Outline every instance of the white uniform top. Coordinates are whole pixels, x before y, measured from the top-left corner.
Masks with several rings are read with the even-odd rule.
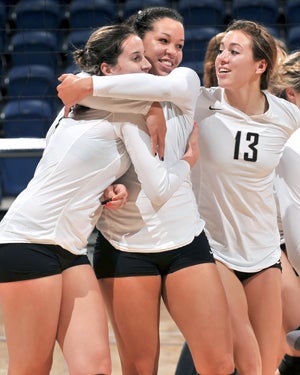
[[[289,137],[300,125],[299,109],[294,105],[265,92],[270,108],[262,115],[249,116],[229,105],[224,99],[224,90],[220,88],[205,89],[201,88],[196,111],[196,120],[200,127],[200,153],[199,168],[193,168],[193,181],[201,214],[206,222],[206,230],[215,258],[221,261],[232,269],[244,272],[256,272],[268,267],[280,260],[280,242],[277,221],[276,205],[273,192],[274,170],[278,163],[285,143]]]
[[[136,252],[160,252],[180,247],[189,243],[203,230],[204,222],[200,219],[189,176],[170,199],[164,204],[155,204],[149,200],[135,173],[134,168],[130,168],[128,172],[119,180],[129,188],[129,199],[124,208],[117,210],[104,210],[96,226],[115,248],[125,251]],[[108,96],[116,98],[125,98],[160,101],[167,121],[167,128],[166,145],[163,164],[170,166],[184,154],[188,137],[192,129],[194,120],[194,110],[199,88],[199,78],[195,72],[187,68],[177,68],[167,76],[155,76],[148,74],[139,74],[99,77],[93,77],[94,95],[103,97],[101,99],[94,97],[84,103],[89,106],[100,106],[104,96]]]
[[[290,137],[286,144],[279,164],[277,168],[275,183],[276,190],[279,203],[285,242],[288,256],[288,257],[296,271],[300,274],[300,128]]]
[[[151,154],[150,138],[145,131],[145,123],[143,115],[125,114],[112,114],[108,112],[91,110],[86,113],[92,119],[84,120],[62,119],[54,132],[57,119],[50,128],[44,153],[28,186],[15,200],[0,224],[0,243],[7,243],[17,242],[22,243],[56,244],[75,254],[85,254],[87,241],[102,211],[99,200],[104,189],[110,185],[126,171],[130,165],[130,160],[122,139],[126,144],[130,157],[136,164],[137,172],[151,199],[160,202],[169,198],[190,172],[189,164],[184,161],[177,161],[167,173],[165,165]],[[148,112],[151,103],[143,103],[144,114]],[[132,107],[134,112],[135,103]]]

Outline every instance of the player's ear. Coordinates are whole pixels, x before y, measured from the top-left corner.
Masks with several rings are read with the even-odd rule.
[[[112,72],[111,66],[108,64],[104,62],[102,64],[101,62],[100,69],[104,76],[105,75],[110,75],[114,74]]]

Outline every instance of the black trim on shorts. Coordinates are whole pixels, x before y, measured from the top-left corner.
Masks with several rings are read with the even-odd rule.
[[[282,271],[282,267],[280,259],[279,261],[278,261],[274,264],[262,270],[255,272],[248,272],[250,273],[239,271],[234,270],[235,275],[236,275],[241,282],[245,281],[253,276],[254,276],[267,269],[272,268],[277,268],[281,270],[279,271]]]
[[[53,275],[60,274],[68,268],[85,264],[91,264],[87,256],[88,255],[76,255],[68,251],[57,245],[30,243],[10,243],[6,244],[0,244],[0,282],[9,282],[34,279]]]
[[[98,233],[94,250],[93,263],[94,270],[98,279],[116,277],[143,276],[154,276],[159,275],[164,276],[190,266],[206,263],[216,263],[209,245],[204,230],[199,236],[195,237],[191,243],[185,246],[175,249],[153,253],[145,253],[122,251],[116,249],[104,238],[100,232]]]

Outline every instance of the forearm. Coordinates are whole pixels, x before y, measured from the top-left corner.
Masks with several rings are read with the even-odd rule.
[[[194,105],[200,84],[199,79],[195,72],[185,68],[176,68],[173,72],[166,76],[156,76],[149,74],[129,74],[117,76],[111,76],[101,77],[93,76],[93,96],[121,98],[135,100],[158,101],[168,101],[174,103],[180,108],[184,109]]]
[[[92,77],[85,73],[81,73],[77,75],[71,74],[64,74],[57,78],[61,83],[57,86],[58,96],[62,101],[66,107],[70,107],[81,102],[85,97],[92,95],[93,91],[93,84]]]
[[[150,200],[155,204],[161,205],[167,201],[174,193],[188,176],[190,171],[190,166],[188,162],[181,160],[175,163],[171,166],[159,160],[159,158],[152,155],[151,144],[150,138],[145,129],[133,124],[127,123],[122,126],[122,138],[130,157],[138,178],[144,191]]]
[[[195,72],[187,68],[177,68],[173,72],[166,76],[156,76],[142,73],[138,74],[127,74],[112,76],[93,76],[92,79],[86,73],[82,73],[78,76],[65,74],[59,77],[60,83],[57,88],[58,94],[66,107],[70,107],[77,103],[97,109],[103,109],[103,107],[99,107],[102,98],[106,97],[116,99],[148,102],[159,101],[167,101],[171,102],[181,109],[183,113],[193,113],[200,84],[199,78]],[[91,100],[91,95],[95,97]],[[99,97],[98,102],[95,98]]]
[[[145,101],[135,101],[124,99],[111,98],[101,97],[102,98],[90,96],[80,102],[79,104],[83,105],[90,108],[96,109],[103,110],[114,113],[129,113],[146,115],[148,112],[153,102]]]

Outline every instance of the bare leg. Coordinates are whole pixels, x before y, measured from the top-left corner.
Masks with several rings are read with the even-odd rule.
[[[196,370],[195,366],[194,365],[193,359],[187,344],[185,342],[182,348],[176,369],[175,374],[176,375],[199,375]],[[235,369],[234,373],[227,375],[238,375],[238,374]]]
[[[111,278],[99,280],[105,299],[117,342],[122,368],[122,375],[157,375],[159,351],[159,324],[161,281],[160,276],[139,276],[137,277],[127,277]]]
[[[296,358],[300,358],[300,352],[292,349],[287,343],[286,338],[286,334],[290,331],[300,326],[300,284],[299,277],[295,273],[291,265],[283,251],[281,259],[282,265],[282,286],[283,320],[282,339],[281,344],[281,348],[278,359],[279,364],[283,358],[285,354]],[[275,375],[280,375],[280,371],[278,369]]]
[[[278,364],[278,354],[281,340],[282,318],[281,287],[281,273],[279,269],[273,268],[269,268],[248,279],[244,284],[244,286],[248,302],[249,311],[249,315],[260,349],[262,361],[262,375],[274,375]]]
[[[230,270],[223,264],[217,261],[217,264],[225,289],[229,305],[233,330],[235,363],[239,375],[262,375],[262,367],[259,346],[255,334],[248,315],[248,306],[244,288],[242,284],[231,270]]]
[[[111,374],[111,363],[109,345],[108,326],[104,302],[94,271],[90,265],[82,265],[70,268],[63,272],[63,285],[61,309],[58,333],[57,338],[69,367],[70,374],[82,375],[91,374]]]
[[[209,264],[202,264],[188,267],[167,275],[163,287],[163,297],[169,312],[183,334],[191,351],[197,371],[203,375],[228,375],[234,372],[232,335],[229,312],[225,292],[217,269],[215,264],[211,263]]]
[[[57,329],[60,305],[62,280],[61,275],[55,275],[31,280],[3,283],[0,284],[0,302],[2,306],[9,358],[9,375],[30,375],[35,374],[44,375],[48,375],[51,368],[53,351]]]

